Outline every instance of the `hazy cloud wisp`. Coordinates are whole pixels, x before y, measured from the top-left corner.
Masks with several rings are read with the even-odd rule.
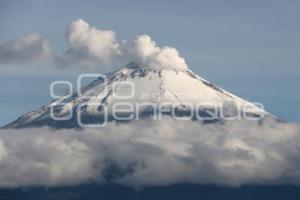
[[[51,49],[46,38],[36,33],[31,33],[16,39],[16,40],[0,44],[0,63],[12,63],[21,64],[25,62],[26,63],[34,63],[43,61],[47,59],[51,56]]]

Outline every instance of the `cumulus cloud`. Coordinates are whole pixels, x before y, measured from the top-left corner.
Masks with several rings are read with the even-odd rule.
[[[116,56],[120,54],[119,45],[115,37],[115,32],[110,30],[101,30],[91,26],[86,22],[82,18],[72,22],[67,29],[66,34],[69,46],[67,50],[63,56],[58,57],[58,61],[64,64],[77,64],[83,66],[93,66],[99,64],[107,64],[113,61]]]
[[[26,35],[19,38],[15,40],[0,44],[0,63],[33,63],[42,61],[46,59],[48,59],[51,54],[51,50],[49,45],[47,39],[40,35],[36,33],[33,33]]]
[[[179,122],[168,117],[161,121],[141,120],[125,124],[110,123],[101,129],[63,130],[56,131],[45,128],[10,130],[0,130],[0,187],[10,187],[40,185],[51,186],[77,184],[91,181],[101,183],[112,182],[132,186],[167,185],[177,183],[198,183],[231,185],[236,186],[243,184],[299,184],[300,178],[300,125],[278,123],[272,120],[259,124],[252,121],[234,121],[223,124],[210,124],[204,125],[200,123],[191,121]]]

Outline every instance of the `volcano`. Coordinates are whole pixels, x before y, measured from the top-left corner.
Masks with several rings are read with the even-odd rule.
[[[95,80],[83,87],[79,85],[77,90],[66,96],[54,100],[49,104],[41,107],[25,114],[20,117],[15,121],[5,126],[4,128],[23,128],[48,126],[56,128],[78,128],[82,126],[96,126],[105,122],[115,121],[120,122],[129,122],[135,119],[151,117],[158,118],[165,115],[174,115],[178,118],[186,118],[204,123],[226,123],[225,119],[234,119],[246,117],[260,121],[267,117],[273,117],[263,109],[246,100],[228,92],[197,75],[190,70],[166,69],[158,67],[146,66],[142,66],[134,63],[130,63],[122,68],[113,72],[98,76]]]

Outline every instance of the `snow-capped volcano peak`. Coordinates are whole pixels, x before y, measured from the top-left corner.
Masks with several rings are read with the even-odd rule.
[[[124,111],[121,115],[125,115],[129,116],[140,114],[143,116],[152,115],[167,107],[169,108],[175,105],[177,111],[181,109],[180,115],[188,110],[197,109],[197,114],[205,115],[212,114],[210,110],[220,106],[225,106],[228,114],[233,104],[236,107],[234,111],[243,106],[247,106],[247,112],[256,115],[259,113],[266,113],[265,111],[251,103],[228,92],[218,87],[195,74],[189,69],[183,70],[149,66],[142,66],[134,63],[130,63],[122,68],[97,79],[76,91],[72,95],[55,100],[50,104],[28,113],[22,116],[17,120],[6,127],[20,127],[43,126],[45,125],[60,128],[67,128],[78,127],[78,117],[85,117],[89,122],[93,118],[105,114],[108,120],[114,120],[116,107]],[[172,113],[170,109],[168,113],[165,109],[163,114]],[[219,110],[215,114],[219,116]],[[57,117],[58,120],[52,119]]]
[[[152,100],[160,98],[161,101],[166,100],[178,102],[181,101],[186,101],[190,103],[208,102],[211,103],[221,103],[225,101],[233,101],[236,103],[245,103],[246,101],[222,89],[199,76],[188,69],[184,70],[180,70],[173,68],[165,68],[157,66],[156,67],[144,65],[138,65],[134,63],[129,63],[128,65],[112,73],[108,73],[108,86],[119,82],[123,82],[127,81],[132,83],[134,85],[135,95],[131,98],[138,98],[134,100],[141,100],[142,94],[148,94],[154,97]]]
[[[189,69],[185,67],[179,68],[175,68],[163,66],[156,64],[151,63],[149,64],[138,64],[135,62],[131,62],[129,63],[123,67],[117,70],[107,74],[109,77],[109,75],[122,73],[125,75],[134,71],[146,71],[150,72],[151,71],[155,72],[164,70],[175,71],[181,71],[186,72],[184,71],[189,71]]]
[[[120,69],[135,68],[146,68],[152,70],[166,70],[183,71],[187,71],[189,70],[185,63],[184,63],[181,65],[176,64],[176,67],[173,67],[169,64],[165,64],[153,62],[148,62],[146,65],[145,62],[143,62],[140,64],[136,62],[130,62],[122,68]]]

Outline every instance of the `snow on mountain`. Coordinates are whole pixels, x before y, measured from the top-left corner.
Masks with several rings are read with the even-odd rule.
[[[91,124],[102,122],[106,113],[108,121],[118,121],[113,113],[118,103],[118,109],[123,109],[123,112],[118,114],[120,119],[122,117],[130,120],[142,117],[148,117],[160,112],[164,115],[174,113],[178,116],[189,116],[195,110],[195,114],[191,119],[195,120],[195,116],[199,116],[198,120],[204,122],[210,122],[223,121],[220,118],[220,110],[216,111],[215,107],[220,107],[222,111],[222,116],[228,115],[237,116],[237,112],[242,108],[248,108],[242,112],[248,116],[257,117],[269,114],[262,109],[249,102],[222,89],[195,74],[191,70],[161,69],[149,66],[139,66],[133,62],[114,72],[106,74],[106,81],[101,77],[87,85],[81,88],[81,92],[75,91],[70,97],[66,96],[62,98],[54,100],[48,105],[43,106],[37,109],[23,115],[15,121],[4,127],[14,128],[49,126],[57,128],[74,128],[79,127],[78,120],[78,110],[80,110],[80,119],[82,123]],[[65,117],[69,119],[63,120],[59,120],[53,119],[53,115],[59,118]],[[210,116],[209,120],[200,117]],[[174,112],[170,107],[175,106]],[[53,112],[51,116],[51,108]]]

